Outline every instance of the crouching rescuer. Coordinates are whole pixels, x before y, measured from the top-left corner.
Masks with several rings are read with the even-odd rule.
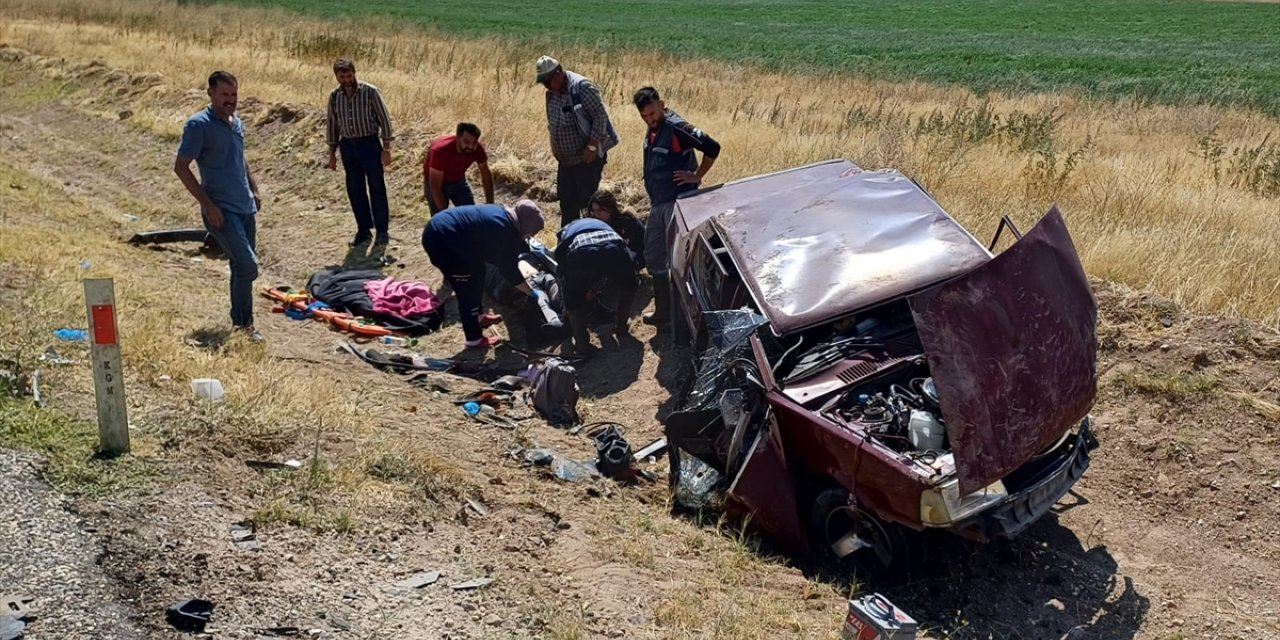
[[[508,282],[526,295],[533,297],[546,295],[529,287],[520,271],[518,264],[520,254],[528,248],[527,240],[542,230],[544,223],[540,209],[531,200],[522,200],[512,207],[493,204],[479,205],[466,205],[443,210],[432,217],[423,230],[422,244],[433,265],[437,267],[454,290],[457,297],[460,320],[465,335],[466,347],[483,349],[495,346],[501,341],[495,337],[485,337],[481,329],[502,321],[500,316],[482,315],[485,263],[493,265]]]
[[[605,222],[594,218],[582,218],[572,222],[561,230],[555,251],[555,257],[560,266],[558,273],[564,305],[565,319],[571,330],[576,352],[583,355],[590,351],[587,311],[589,301],[593,298],[616,294],[615,335],[620,340],[629,334],[629,315],[636,288],[635,264],[622,237]]]
[[[670,259],[667,241],[667,230],[672,218],[677,198],[697,190],[720,154],[720,145],[715,140],[668,108],[654,87],[643,87],[634,94],[634,103],[648,129],[644,144],[644,183],[650,203],[650,211],[645,230],[645,263],[653,279],[655,310],[644,317],[644,323],[652,325],[664,325],[670,318],[671,291],[669,280]],[[700,163],[695,155],[699,149],[703,155]]]

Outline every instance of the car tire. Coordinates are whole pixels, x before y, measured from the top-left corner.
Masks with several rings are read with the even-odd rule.
[[[811,503],[808,522],[811,544],[820,561],[826,564],[853,571],[857,578],[865,582],[883,582],[907,566],[907,547],[901,527],[884,521],[866,510],[857,508],[846,489],[836,486],[830,486],[817,494]],[[833,543],[851,531],[857,531],[859,537],[872,546],[856,550],[842,558],[832,547]]]

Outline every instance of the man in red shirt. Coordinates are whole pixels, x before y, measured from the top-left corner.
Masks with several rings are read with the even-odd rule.
[[[465,174],[472,164],[477,164],[481,177],[486,201],[489,205],[494,203],[494,181],[487,162],[487,154],[479,140],[481,132],[475,124],[464,122],[458,124],[455,135],[440,137],[431,144],[423,165],[424,179],[424,194],[432,215],[451,206],[475,205],[474,196]]]

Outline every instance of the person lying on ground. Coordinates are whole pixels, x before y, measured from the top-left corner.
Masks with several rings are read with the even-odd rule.
[[[465,175],[473,163],[479,170],[486,203],[494,204],[494,180],[488,164],[487,154],[480,140],[481,132],[478,126],[472,123],[464,122],[458,124],[454,135],[447,135],[436,139],[430,146],[423,165],[424,179],[424,196],[432,215],[448,207],[475,204],[475,198]]]
[[[256,253],[256,217],[261,208],[260,193],[247,164],[244,151],[244,126],[235,112],[238,102],[238,81],[231,73],[216,70],[208,79],[209,106],[186,121],[173,169],[182,183],[200,205],[204,225],[230,259],[230,314],[233,328],[255,342],[262,342],[262,336],[253,326],[253,283],[258,276],[258,261]],[[200,172],[199,181],[189,167],[194,160]]]
[[[623,239],[633,260],[637,272],[645,267],[644,253],[645,231],[644,224],[629,211],[623,211],[612,192],[602,189],[595,192],[589,200],[588,212],[591,217],[605,222]]]
[[[565,322],[569,324],[577,353],[584,356],[591,351],[586,312],[589,293],[601,289],[617,291],[615,330],[618,340],[629,335],[629,314],[636,286],[636,274],[633,261],[622,238],[603,221],[593,218],[584,218],[570,222],[559,234],[555,255],[560,267],[557,274],[563,294]]]
[[[468,348],[489,348],[502,342],[499,338],[483,336],[482,329],[502,321],[500,316],[482,313],[485,264],[492,264],[511,285],[528,296],[544,295],[529,287],[518,266],[520,254],[527,250],[527,240],[543,229],[544,223],[541,211],[534,201],[523,199],[513,207],[494,204],[460,206],[443,210],[431,217],[422,234],[422,245],[433,265],[439,269],[454,291],[458,301],[460,319]]]

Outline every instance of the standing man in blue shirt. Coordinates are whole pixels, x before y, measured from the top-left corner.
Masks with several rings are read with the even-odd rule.
[[[241,120],[235,113],[238,100],[238,81],[231,73],[216,70],[208,79],[209,106],[186,121],[174,168],[175,173],[200,206],[205,227],[215,237],[230,261],[230,314],[234,329],[244,333],[255,343],[263,340],[253,323],[253,283],[259,274],[256,252],[256,215],[261,205],[260,194],[246,162],[244,151],[244,132]],[[190,168],[192,160],[199,167],[199,181]]]

